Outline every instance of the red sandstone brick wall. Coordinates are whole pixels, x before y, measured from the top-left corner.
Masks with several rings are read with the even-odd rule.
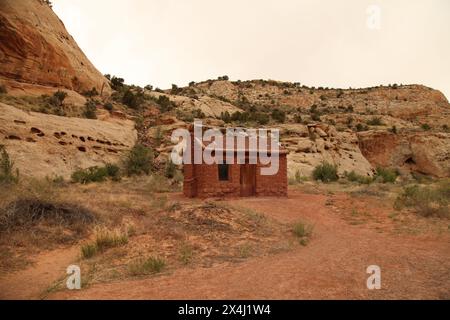
[[[221,197],[232,196],[239,197],[241,188],[240,183],[240,165],[236,164],[230,165],[230,181],[219,181],[218,170],[218,164],[212,165],[202,164],[200,165],[184,165],[184,185],[183,189],[184,193],[187,197]],[[262,165],[258,164],[256,174],[256,196],[287,196],[287,188],[288,184],[287,177],[287,159],[285,154],[281,154],[279,161],[279,170],[276,175],[268,176],[261,176],[260,171]]]

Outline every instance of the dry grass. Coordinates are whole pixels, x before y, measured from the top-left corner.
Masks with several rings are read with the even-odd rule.
[[[166,267],[166,263],[165,259],[158,257],[154,257],[152,256],[146,259],[139,259],[135,261],[130,264],[129,269],[130,274],[134,276],[154,274],[162,272],[165,267]]]
[[[415,212],[424,217],[430,217],[434,216],[442,218],[450,218],[450,180],[443,180],[436,184],[428,185],[411,185],[405,186],[401,194],[397,198],[395,202],[395,208],[400,210],[404,208],[412,208]]]

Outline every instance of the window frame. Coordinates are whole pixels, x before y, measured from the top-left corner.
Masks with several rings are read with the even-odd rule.
[[[218,181],[221,182],[229,182],[231,181],[230,176],[230,165],[225,163],[221,164],[216,165],[218,166]],[[221,175],[221,166],[222,168],[225,167],[226,169],[226,179],[222,179],[223,177],[223,175]]]

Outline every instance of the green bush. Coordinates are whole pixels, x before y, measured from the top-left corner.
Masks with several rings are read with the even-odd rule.
[[[6,94],[7,92],[6,86],[4,85],[0,85],[0,94]]]
[[[425,123],[426,124],[422,124],[421,127],[423,130],[428,131],[432,128],[431,127],[429,124]]]
[[[132,90],[128,88],[123,95],[122,99],[122,103],[133,109],[138,109],[143,102],[143,98],[141,93],[133,93],[133,91]]]
[[[387,168],[378,167],[376,170],[376,180],[381,180],[381,182],[386,183],[394,183],[396,180],[399,174],[397,170],[393,169]]]
[[[82,94],[87,97],[91,97],[99,95],[99,94],[96,88],[94,87],[90,90],[83,91],[83,93]]]
[[[315,167],[314,171],[313,172],[313,176],[314,180],[320,180],[323,182],[328,182],[337,181],[338,179],[337,170],[337,166],[331,164],[326,162],[323,162],[323,163]]]
[[[109,178],[110,178],[114,181],[120,180],[120,170],[118,166],[112,164],[108,164],[103,167],[94,166],[84,169],[79,169],[74,172],[71,177],[73,182],[78,183],[87,184],[93,182],[102,182]]]
[[[357,174],[355,171],[351,171],[350,173],[346,173],[346,179],[352,182],[357,182],[361,184],[370,184],[373,180],[374,179],[368,176],[365,176]]]
[[[17,183],[19,178],[19,173],[18,168],[15,173],[13,171],[14,163],[10,158],[8,153],[3,145],[0,145],[0,183],[4,183],[6,184],[13,183]]]
[[[368,130],[368,126],[367,125],[363,125],[360,123],[359,122],[356,126],[356,130],[359,132],[363,131],[367,131]]]
[[[282,111],[278,109],[274,109],[271,114],[271,117],[276,121],[280,123],[284,123],[285,121],[286,116],[285,112]]]
[[[153,163],[153,150],[140,144],[136,144],[132,149],[126,159],[125,163],[126,171],[129,176],[134,175],[145,174],[149,174],[152,169]]]
[[[223,120],[226,123],[230,123],[231,121],[231,116],[229,112],[227,111],[223,112],[222,112],[220,117],[222,121]]]
[[[175,107],[175,105],[168,97],[164,95],[160,95],[156,101],[156,102],[158,105],[161,113],[163,113],[167,112],[171,110]]]
[[[124,79],[119,77],[113,76],[110,81],[112,89],[115,90],[120,90],[124,85]]]
[[[166,164],[165,171],[165,176],[170,179],[174,178],[176,171],[176,165],[169,159]]]
[[[67,93],[63,91],[59,90],[55,92],[52,97],[55,98],[52,101],[54,106],[60,106],[62,105],[64,101],[67,96]]]
[[[110,164],[109,163],[105,165],[106,173],[107,171],[107,176],[109,177],[114,181],[119,181],[121,178],[120,172],[120,168],[116,165],[112,164]]]
[[[85,109],[83,113],[84,117],[88,119],[97,119],[96,110],[97,110],[95,102],[91,100],[88,100],[85,105]]]
[[[112,104],[113,103],[107,102],[109,103],[105,103],[104,106],[105,109],[111,112],[111,110],[112,112],[114,108]]]

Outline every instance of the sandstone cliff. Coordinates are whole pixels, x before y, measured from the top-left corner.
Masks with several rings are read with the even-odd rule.
[[[68,179],[76,168],[82,168],[109,163],[120,163],[123,159],[124,155],[134,144],[137,138],[133,122],[128,120],[105,121],[63,117],[32,112],[25,112],[10,106],[0,103],[0,144],[4,145],[22,175],[44,177],[61,176]]]
[[[80,49],[61,21],[47,4],[40,0],[0,0],[0,82],[13,87],[21,83],[41,85],[55,87],[62,87],[79,92],[95,88],[100,93],[109,94],[111,90],[107,80],[92,64]]]

